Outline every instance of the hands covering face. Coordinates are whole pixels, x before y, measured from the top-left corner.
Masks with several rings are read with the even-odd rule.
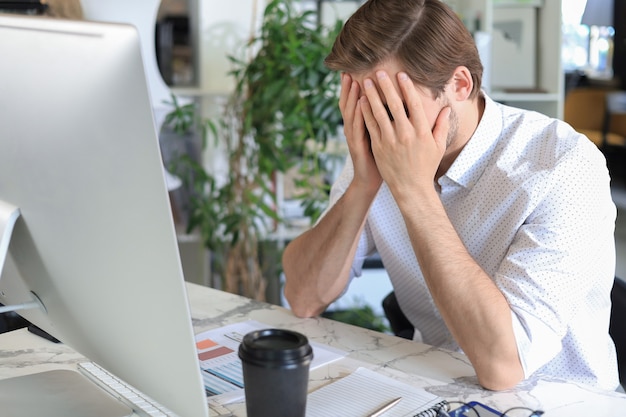
[[[341,91],[339,103],[344,123],[344,131],[354,167],[354,181],[364,186],[378,189],[382,181],[370,145],[370,136],[366,128],[360,102],[361,92],[360,85],[350,75],[343,73],[341,77]]]
[[[449,127],[450,108],[446,106],[438,109],[433,128],[427,117],[424,105],[439,106],[437,102],[419,90],[404,72],[398,72],[397,77],[398,90],[386,71],[376,71],[375,78],[366,78],[362,80],[363,88],[347,74],[342,74],[342,90],[340,98],[340,107],[344,120],[344,128],[353,163],[355,168],[355,181],[361,181],[371,185],[384,179],[396,198],[421,186],[433,187],[433,181],[445,151]]]

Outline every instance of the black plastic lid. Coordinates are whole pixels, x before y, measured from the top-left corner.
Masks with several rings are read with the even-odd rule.
[[[294,331],[283,329],[264,329],[251,332],[245,335],[239,347],[239,357],[243,360],[258,363],[266,363],[287,364],[311,361],[313,354],[312,349],[306,336]]]

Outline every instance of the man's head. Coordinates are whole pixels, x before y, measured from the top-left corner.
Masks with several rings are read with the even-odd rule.
[[[440,0],[369,0],[354,13],[345,24],[325,62],[330,69],[356,74],[368,72],[381,63],[390,59],[397,61],[414,82],[429,89],[435,98],[441,95],[454,72],[460,65],[468,68],[473,81],[473,88],[470,98],[474,98],[479,94],[483,69],[473,38],[456,14]]]

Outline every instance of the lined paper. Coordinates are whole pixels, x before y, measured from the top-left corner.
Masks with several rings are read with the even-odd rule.
[[[308,396],[306,417],[363,417],[369,415],[388,402],[398,397],[402,397],[401,401],[394,407],[385,413],[385,417],[411,417],[434,406],[443,401],[443,399],[422,389],[391,378],[366,368],[360,367],[353,373],[335,382],[329,384],[313,392]]]

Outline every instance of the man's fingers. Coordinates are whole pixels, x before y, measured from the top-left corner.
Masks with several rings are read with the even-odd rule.
[[[440,112],[438,116],[432,133],[434,138],[437,143],[444,147],[445,147],[450,127],[450,123],[451,109],[449,106],[445,106]]]
[[[353,132],[355,137],[362,138],[366,137],[366,130],[365,125],[364,116],[361,105],[361,100],[358,100],[355,107],[355,113],[353,121]]]
[[[378,71],[376,75],[380,88],[384,96],[384,102],[385,100],[389,119],[393,121],[408,117],[407,114],[403,99],[399,94],[391,79],[385,71]]]
[[[406,112],[413,127],[418,133],[423,134],[430,132],[431,128],[425,114],[422,101],[416,90],[412,80],[408,76],[405,72],[400,72],[397,76],[400,89],[405,100]]]
[[[391,121],[385,105],[382,100],[374,82],[368,78],[363,81],[365,96],[368,99],[362,103],[364,110],[366,104],[368,111],[366,115],[364,111],[364,116],[370,115],[371,117],[368,124],[368,119],[366,116],[366,123],[370,134],[374,134],[378,140],[380,136],[380,132],[391,128]],[[376,132],[372,132],[370,128],[371,126],[375,127]]]

